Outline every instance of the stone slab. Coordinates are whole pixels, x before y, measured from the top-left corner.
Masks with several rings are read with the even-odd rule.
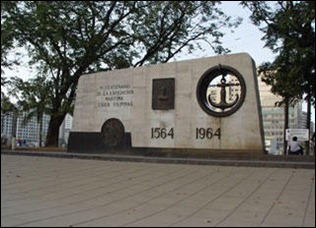
[[[115,118],[122,122],[125,130],[130,136],[129,142],[131,147],[144,148],[171,148],[178,149],[185,148],[198,149],[258,151],[260,153],[264,151],[264,144],[260,104],[254,60],[247,53],[236,54],[190,60],[153,65],[130,69],[125,69],[82,75],[79,81],[74,113],[73,133],[100,133],[102,126],[107,120]],[[211,68],[221,65],[235,69],[244,79],[246,86],[246,94],[245,99],[240,108],[234,113],[226,117],[220,117],[212,116],[201,108],[197,93],[199,82],[203,74]],[[158,80],[169,80],[173,83],[170,87],[159,83],[160,88],[153,91],[154,83]],[[163,104],[164,97],[168,98],[168,94],[174,94],[174,100],[168,105]],[[70,148],[77,140],[70,138]],[[160,108],[155,107],[159,102]],[[176,91],[168,91],[174,89]]]

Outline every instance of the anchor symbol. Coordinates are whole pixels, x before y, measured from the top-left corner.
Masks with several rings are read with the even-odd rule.
[[[160,92],[160,94],[158,96],[158,100],[162,102],[164,102],[168,100],[167,90],[166,87],[162,86]]]
[[[220,83],[216,85],[212,85],[209,87],[220,87],[220,101],[219,103],[215,103],[211,98],[211,95],[208,96],[208,100],[211,105],[216,108],[219,108],[223,110],[233,107],[238,101],[239,100],[239,96],[237,93],[235,99],[233,102],[229,103],[226,101],[226,87],[231,86],[237,86],[241,84],[237,83],[226,83],[226,79],[225,78],[227,74],[226,73],[222,73],[222,76],[221,83]],[[221,69],[220,69],[221,71],[223,70]]]

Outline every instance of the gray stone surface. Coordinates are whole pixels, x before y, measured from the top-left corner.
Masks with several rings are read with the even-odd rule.
[[[132,226],[136,227],[151,226],[276,226],[315,226],[315,169],[274,168],[200,165],[108,161],[100,160],[70,159],[50,157],[6,155],[1,154],[1,226],[26,226],[30,227],[51,226]]]
[[[257,151],[262,153],[264,149],[263,132],[259,97],[255,64],[251,57],[245,53],[234,54],[189,60],[153,65],[130,69],[123,69],[84,75],[79,79],[74,112],[73,132],[99,132],[105,121],[112,118],[117,118],[123,123],[126,132],[131,133],[131,143],[133,147],[166,148],[183,148],[212,149]],[[243,76],[246,84],[246,98],[239,110],[230,116],[224,118],[212,117],[202,110],[196,97],[197,85],[202,75],[211,68],[220,64],[234,68]],[[175,79],[175,92],[174,109],[166,110],[158,110],[152,109],[152,89],[153,79]],[[200,129],[206,129],[209,137],[198,138],[196,132]],[[154,138],[152,132],[157,129]],[[171,131],[173,136],[167,136]]]

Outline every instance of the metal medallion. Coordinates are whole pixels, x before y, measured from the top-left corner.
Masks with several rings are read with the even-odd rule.
[[[204,111],[208,114],[212,116],[219,117],[225,117],[231,115],[237,111],[242,105],[244,101],[246,94],[246,85],[243,77],[238,71],[233,68],[228,66],[218,65],[218,66],[211,68],[204,73],[201,77],[198,83],[197,88],[197,97],[199,104]]]
[[[106,120],[101,129],[101,133],[105,144],[106,145],[110,147],[114,147],[120,145],[123,141],[125,133],[124,125],[123,125],[121,121],[115,118],[111,118],[111,119]]]

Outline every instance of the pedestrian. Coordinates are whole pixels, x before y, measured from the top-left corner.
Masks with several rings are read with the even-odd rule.
[[[298,139],[295,135],[292,140],[289,144],[289,146],[288,151],[289,155],[303,155],[303,148],[298,141]]]

